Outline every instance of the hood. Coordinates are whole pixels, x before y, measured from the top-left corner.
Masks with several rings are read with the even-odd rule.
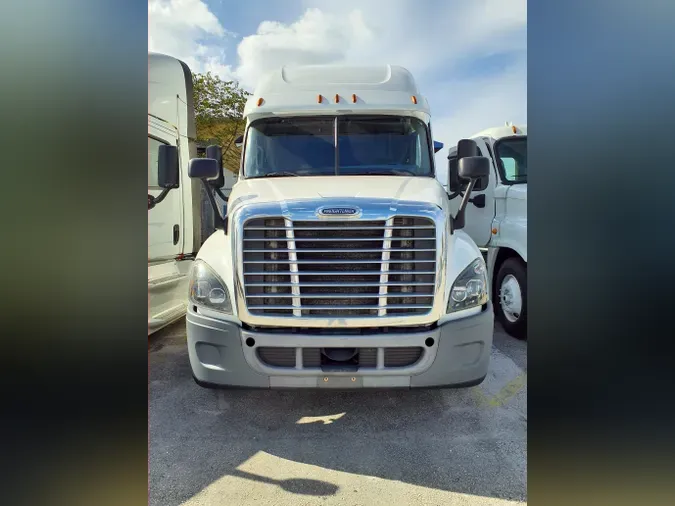
[[[329,198],[389,199],[394,205],[397,201],[414,201],[434,204],[443,210],[446,206],[447,197],[443,188],[437,179],[426,177],[382,176],[316,176],[314,177],[282,177],[240,180],[233,188],[228,202],[228,215],[241,205],[271,202],[279,202],[310,199],[318,201]]]

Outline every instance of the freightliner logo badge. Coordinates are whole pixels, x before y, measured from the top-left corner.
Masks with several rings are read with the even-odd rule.
[[[353,216],[359,214],[360,209],[353,207],[326,207],[318,210],[318,214],[324,216]]]

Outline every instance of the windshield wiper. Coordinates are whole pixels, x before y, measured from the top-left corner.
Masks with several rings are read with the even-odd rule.
[[[251,179],[257,178],[276,177],[281,177],[292,176],[297,177],[300,175],[295,173],[283,171],[274,171],[276,172],[271,172],[260,176],[256,176]]]
[[[381,175],[388,176],[386,175],[411,176],[417,176],[414,172],[408,170],[402,169],[384,169],[381,171],[371,171],[360,173],[360,175]]]
[[[399,176],[416,176],[417,174],[411,170],[398,168],[398,169],[387,167],[382,167],[377,170],[370,170],[366,172],[360,172],[354,175],[375,176],[392,176],[390,175]]]

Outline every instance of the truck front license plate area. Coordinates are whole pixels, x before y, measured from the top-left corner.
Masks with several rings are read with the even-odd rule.
[[[323,376],[317,383],[317,387],[322,388],[350,389],[363,387],[363,378],[358,376],[348,377],[350,376]]]

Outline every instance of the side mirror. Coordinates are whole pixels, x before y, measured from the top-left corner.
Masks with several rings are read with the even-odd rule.
[[[477,156],[470,156],[459,159],[458,164],[458,175],[460,179],[467,180],[474,180],[483,179],[489,176],[490,162],[487,157]],[[477,189],[475,184],[473,190]]]
[[[237,148],[241,148],[243,145],[243,139],[244,141],[243,134],[235,139],[235,145]]]
[[[166,189],[179,188],[179,166],[178,151],[176,146],[165,145],[163,144],[159,146],[158,157],[158,183],[161,188]]]
[[[434,151],[434,153],[436,153],[444,148],[444,144],[438,141],[433,141]]]
[[[473,178],[468,178],[459,173],[459,163],[463,158],[474,157],[479,157],[479,150],[475,141],[470,139],[463,139],[458,142],[456,149],[452,149],[448,157],[449,162],[448,169],[448,191],[451,193],[457,193]],[[487,188],[489,173],[489,161],[486,157],[488,170],[485,176],[480,176],[480,178],[474,185],[473,191],[481,191]]]
[[[225,228],[225,222],[220,214],[213,192],[220,192],[219,188],[212,186],[214,180],[222,177],[222,159],[218,160],[213,158],[194,158],[190,160],[188,167],[188,174],[190,178],[200,179],[209,201],[214,212],[214,219],[216,228]],[[210,154],[216,153],[213,149]],[[207,155],[210,153],[207,150]]]
[[[218,168],[219,172],[218,177],[212,180],[208,180],[210,185],[215,188],[220,188],[224,185],[224,180],[222,164],[222,148],[217,145],[211,145],[206,148],[206,158],[216,160],[218,164]]]
[[[210,181],[216,179],[219,175],[219,168],[217,160],[210,158],[195,158],[190,160],[188,168],[188,174],[190,178],[200,179]]]
[[[480,179],[489,177],[490,165],[490,161],[487,157],[477,156],[465,156],[457,161],[458,169],[457,173],[460,180],[468,182],[458,210],[457,214],[453,220],[453,229],[457,230],[465,227],[465,215],[466,207],[471,200],[471,193]],[[476,207],[484,207],[485,202],[483,198],[482,205],[480,199],[476,203]]]

